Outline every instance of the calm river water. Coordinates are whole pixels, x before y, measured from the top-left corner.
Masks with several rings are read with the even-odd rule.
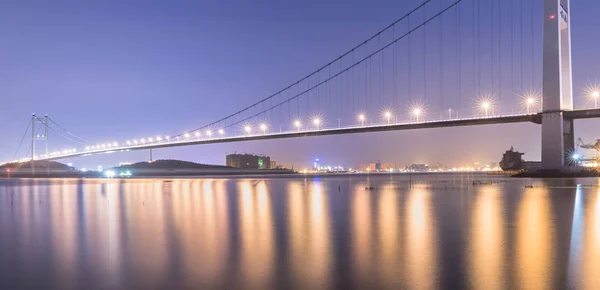
[[[513,179],[482,175],[438,174],[434,175],[391,175],[312,177],[114,180],[0,180],[0,289],[411,289],[600,289],[600,179]]]

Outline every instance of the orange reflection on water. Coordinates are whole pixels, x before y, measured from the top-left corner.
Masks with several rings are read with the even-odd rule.
[[[288,207],[290,250],[293,262],[291,266],[296,277],[296,283],[307,289],[321,289],[329,287],[329,281],[331,262],[330,256],[333,250],[331,246],[330,225],[330,221],[327,196],[321,183],[317,182],[310,184],[302,184],[299,182],[291,182],[288,187],[289,192]]]
[[[431,193],[426,189],[419,188],[411,190],[408,194],[408,199],[405,210],[407,214],[406,219],[406,235],[405,266],[407,275],[406,279],[410,289],[433,289],[437,288],[437,263],[436,223],[432,215]]]
[[[273,272],[274,262],[274,226],[272,214],[271,201],[267,186],[264,180],[240,180],[238,184],[239,197],[241,253],[241,262],[240,269],[244,280],[251,284],[263,289],[267,289]]]
[[[353,240],[352,247],[352,256],[354,260],[352,264],[356,269],[352,272],[356,283],[367,280],[371,277],[375,265],[373,262],[373,234],[371,202],[370,192],[365,190],[365,184],[360,183],[355,185],[352,195],[351,206],[351,227]]]
[[[50,218],[53,220],[51,234],[51,243],[53,246],[53,254],[55,255],[53,271],[55,276],[59,277],[57,287],[62,288],[70,288],[75,286],[76,274],[77,274],[76,251],[75,243],[78,238],[76,233],[78,220],[76,208],[77,206],[71,197],[76,193],[72,185],[67,185],[63,179],[50,185],[50,195],[49,202],[51,213]]]
[[[505,239],[504,229],[503,198],[502,193],[494,186],[490,186],[482,189],[476,194],[471,221],[471,228],[467,253],[469,264],[469,270],[470,279],[475,289],[505,289],[506,287],[504,283],[505,279],[504,275]]]
[[[554,258],[555,242],[553,222],[554,218],[552,214],[550,206],[549,193],[545,188],[537,188],[533,189],[526,189],[524,193],[517,212],[516,247],[516,263],[515,267],[517,279],[522,289],[550,289],[552,286],[552,278]]]
[[[112,184],[106,184],[108,204],[116,210],[124,211],[122,215],[124,219],[118,224],[111,225],[111,227],[125,227],[120,229],[123,236],[119,244],[110,244],[113,252],[119,247],[122,252],[127,254],[129,259],[128,264],[115,264],[121,266],[120,272],[127,272],[137,279],[140,275],[144,274],[143,287],[160,287],[160,284],[168,273],[169,247],[177,246],[170,244],[170,237],[169,233],[172,229],[173,210],[171,209],[172,195],[163,191],[162,182],[149,180],[137,180],[131,183],[130,191],[126,193],[121,192],[120,195],[132,195],[132,200],[117,208],[117,196],[110,193]],[[115,277],[115,279],[125,279],[128,277]],[[114,275],[121,275],[118,270]]]
[[[398,194],[393,188],[393,183],[385,186],[378,196],[378,209],[377,213],[378,233],[377,242],[378,240],[378,267],[379,279],[385,285],[400,285],[402,281],[400,273],[401,264],[400,229],[400,222],[398,204]]]

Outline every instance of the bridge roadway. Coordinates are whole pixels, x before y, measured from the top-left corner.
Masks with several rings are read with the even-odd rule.
[[[360,133],[392,131],[437,128],[514,123],[533,122],[531,123],[541,124],[542,116],[540,112],[533,114],[518,114],[484,117],[468,118],[400,123],[369,125],[359,125],[347,127],[333,128],[313,129],[275,133],[241,135],[198,139],[192,137],[181,140],[172,139],[168,141],[164,141],[131,146],[121,146],[113,148],[94,150],[89,150],[67,154],[35,159],[41,161],[56,160],[95,154],[106,153],[164,148],[208,144],[237,142],[259,140],[291,138]],[[573,119],[600,118],[600,109],[586,109],[582,110],[567,111],[563,112],[565,117]]]

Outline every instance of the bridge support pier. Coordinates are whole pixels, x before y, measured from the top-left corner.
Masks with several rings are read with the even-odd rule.
[[[542,114],[542,164],[544,169],[561,169],[572,164],[569,153],[573,152],[575,144],[573,120],[565,118],[564,117],[562,112],[550,112]]]
[[[570,0],[544,0],[544,28],[543,51],[543,105],[542,128],[542,168],[550,170],[560,170],[570,165],[568,153],[574,149],[573,120],[564,118],[563,112],[573,110],[572,85],[571,55],[570,16]]]

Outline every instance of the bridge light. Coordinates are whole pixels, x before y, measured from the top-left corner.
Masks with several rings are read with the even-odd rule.
[[[116,147],[118,146],[118,143],[117,142],[113,142],[113,146]]]
[[[301,124],[300,120],[296,120],[294,121],[294,125],[297,129],[297,131],[299,131],[301,126]]]
[[[129,141],[126,141],[126,145],[129,145],[127,146],[131,145],[131,141],[127,140]]]
[[[170,136],[165,136],[165,138],[167,141],[170,140]]]
[[[162,138],[159,136],[157,136],[156,139],[158,141],[162,141]]]
[[[384,116],[387,120],[387,123],[390,124],[390,121],[392,114],[390,111],[386,111],[384,112]]]
[[[90,150],[90,147],[88,146],[86,146],[86,150]]]
[[[138,141],[137,140],[133,140],[133,144],[137,145],[138,143]]]
[[[190,134],[189,133],[185,133],[184,136],[185,138],[189,138],[190,136]]]
[[[220,135],[223,135],[224,134],[224,130],[223,129],[219,129],[219,131],[218,131]]]
[[[140,143],[143,144],[147,141],[143,138],[141,140],[140,138]]]
[[[417,122],[419,122],[419,119],[422,112],[422,109],[417,107],[418,108],[414,108],[412,113],[415,117]]]
[[[529,97],[526,99],[527,107],[527,114],[531,113],[530,112],[530,108],[534,103],[535,105],[535,99],[533,97]]]
[[[149,137],[148,140],[148,142],[153,142],[153,138],[151,137]]]
[[[212,132],[211,130],[207,130],[206,133],[206,134],[209,138],[210,136],[211,138]]]
[[[534,90],[523,92],[521,96],[524,107],[525,106],[527,114],[530,114],[532,106],[535,107],[535,106],[538,102],[538,101],[541,97],[541,92]],[[490,103],[490,107],[492,107],[492,101],[487,101]],[[534,113],[538,110],[533,110]]]
[[[595,91],[591,93],[591,96],[594,100],[594,104],[595,102],[594,108],[598,108],[598,101],[600,97],[600,91]]]
[[[245,131],[249,134],[251,131],[251,127],[248,125],[245,126]]]
[[[196,131],[195,134],[195,136],[199,138],[201,136],[200,132]]]
[[[318,118],[314,118],[313,120],[313,124],[316,126],[317,130],[319,129],[321,122],[322,121]]]
[[[264,135],[266,132],[267,127],[266,124],[265,125],[264,123],[260,125],[260,128],[263,132]]]
[[[366,118],[364,114],[359,114],[358,118],[361,123],[361,126],[364,126],[364,122]]]

